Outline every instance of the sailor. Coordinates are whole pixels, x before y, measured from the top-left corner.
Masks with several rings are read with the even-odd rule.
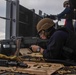
[[[37,45],[31,45],[31,47],[34,52],[38,51],[43,54],[43,57],[49,59],[65,59],[63,55],[63,46],[64,46],[68,36],[68,33],[62,30],[55,30],[54,26],[55,24],[52,19],[48,18],[43,18],[45,19],[40,20],[37,25],[37,28],[36,26],[39,35],[41,39],[49,39],[49,41],[48,41],[46,49],[44,49]]]
[[[70,6],[69,1],[68,0],[63,3],[63,7],[65,8],[62,12],[57,15],[57,18],[60,19],[64,17],[65,17],[65,22],[64,26],[65,26],[73,31],[74,31],[73,22],[73,16],[74,18],[73,10]]]

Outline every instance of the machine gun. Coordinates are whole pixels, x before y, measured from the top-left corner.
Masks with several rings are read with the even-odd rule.
[[[0,45],[0,53],[3,54],[8,55],[6,56],[14,55],[14,52],[16,56],[17,55],[18,55],[20,47],[21,48],[30,48],[31,45],[38,45],[43,48],[46,48],[46,45],[48,40],[43,40],[37,37],[16,37],[11,39],[7,40],[9,39],[3,40],[1,40],[0,43],[1,47]],[[16,40],[21,40],[20,46],[18,46],[19,42]],[[19,47],[19,48],[18,49],[18,47]],[[15,52],[15,51],[16,51],[17,52]]]
[[[21,47],[28,48],[30,48],[31,45],[37,45],[43,48],[46,48],[46,45],[48,40],[44,40],[37,37],[25,37],[22,39],[21,46]]]
[[[10,67],[11,66],[22,67],[27,68],[28,66],[28,65],[22,62],[12,61],[4,59],[0,59],[0,66]]]

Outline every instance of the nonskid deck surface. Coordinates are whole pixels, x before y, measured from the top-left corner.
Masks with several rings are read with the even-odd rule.
[[[28,49],[21,49],[20,52],[21,56],[24,60],[23,59],[23,63],[29,65],[27,67],[13,66],[6,67],[4,66],[0,66],[0,75],[65,75],[74,74],[75,75],[76,73],[76,66],[64,66],[63,64],[55,63],[50,63],[52,62],[48,63],[44,61],[46,60],[44,60],[42,55],[39,53],[33,53]]]
[[[50,75],[59,69],[63,67],[64,66],[60,64],[50,63],[44,63],[32,62],[24,61],[24,63],[25,63],[29,66],[27,68],[15,67],[17,66],[11,67],[0,67],[0,72],[1,74],[7,72],[8,72],[11,73],[9,72],[14,73],[20,73],[27,74],[25,73],[36,75]]]

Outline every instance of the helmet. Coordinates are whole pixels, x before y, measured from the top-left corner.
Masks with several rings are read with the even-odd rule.
[[[65,7],[66,4],[69,4],[69,1],[68,0],[63,3],[63,7]]]
[[[37,31],[40,32],[42,30],[47,30],[49,28],[54,26],[54,23],[52,19],[48,18],[43,18],[45,19],[40,20],[37,25]]]

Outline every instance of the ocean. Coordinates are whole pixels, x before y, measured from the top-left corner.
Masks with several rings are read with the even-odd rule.
[[[5,39],[5,28],[6,30],[5,26],[6,28],[6,23],[4,19],[0,19],[0,40],[3,39]]]
[[[0,40],[5,39],[5,30],[6,20],[1,18],[0,19]],[[6,1],[4,0],[0,0],[0,17],[5,17],[6,15]]]

